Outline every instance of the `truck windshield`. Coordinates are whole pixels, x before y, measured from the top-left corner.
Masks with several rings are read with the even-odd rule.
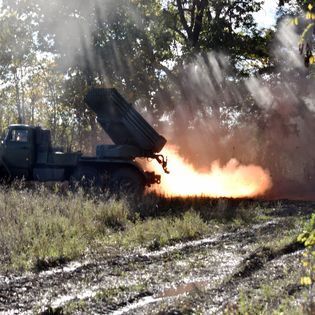
[[[10,136],[9,141],[16,142],[28,142],[28,130],[18,129],[13,129]]]

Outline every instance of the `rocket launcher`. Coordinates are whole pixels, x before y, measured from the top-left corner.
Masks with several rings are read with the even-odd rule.
[[[85,99],[85,101],[90,108],[94,111],[97,116],[97,120],[116,146],[119,146],[124,152],[129,151],[133,157],[144,157],[156,159],[162,166],[165,172],[167,172],[167,161],[163,155],[158,154],[163,148],[167,141],[164,137],[157,133],[155,129],[136,111],[132,104],[128,103],[116,89],[97,88],[90,90]]]

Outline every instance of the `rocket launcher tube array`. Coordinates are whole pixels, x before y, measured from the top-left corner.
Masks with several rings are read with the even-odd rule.
[[[118,92],[116,89],[92,89],[86,96],[85,101],[90,108],[96,113],[99,122],[104,130],[116,145],[131,145],[135,146],[145,153],[144,155],[150,157],[156,153],[160,152],[166,144],[166,139],[155,131],[155,129],[135,110],[133,106],[126,101]]]

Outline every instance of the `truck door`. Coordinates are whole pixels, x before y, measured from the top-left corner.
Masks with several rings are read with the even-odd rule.
[[[6,138],[5,143],[5,149],[4,158],[6,163],[10,169],[12,175],[16,177],[23,177],[28,178],[30,173],[30,169],[32,160],[32,148],[31,133],[29,129],[23,128],[12,128],[9,132]]]

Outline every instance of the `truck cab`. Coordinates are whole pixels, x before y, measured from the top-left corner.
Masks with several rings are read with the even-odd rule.
[[[5,132],[1,140],[0,147],[0,164],[4,170],[3,171],[9,172],[9,175],[13,177],[30,179],[31,175],[31,171],[35,160],[35,144],[34,127],[26,125],[10,125]]]
[[[7,127],[0,144],[0,175],[4,173],[12,178],[23,178],[26,180],[51,181],[61,181],[66,179],[66,173],[77,165],[78,159],[81,155],[80,153],[68,153],[58,152],[52,147],[50,131],[37,126],[33,126],[18,124]]]

